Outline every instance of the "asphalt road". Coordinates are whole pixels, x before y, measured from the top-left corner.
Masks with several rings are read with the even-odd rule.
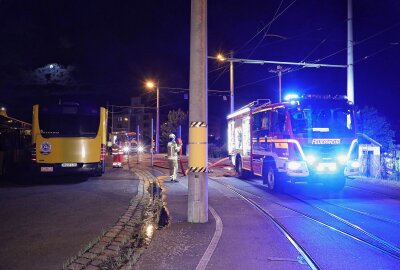
[[[85,179],[40,179],[34,184],[6,185],[0,186],[0,268],[9,270],[18,269],[60,269],[67,260],[75,255],[91,241],[95,240],[102,232],[112,226],[126,210],[130,201],[137,192],[138,180],[134,174],[126,170],[110,168],[102,177]]]

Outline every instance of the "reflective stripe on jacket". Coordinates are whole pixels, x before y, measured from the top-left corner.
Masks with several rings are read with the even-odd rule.
[[[182,145],[179,145],[175,142],[169,142],[167,146],[167,155],[168,159],[176,159],[177,161],[179,151],[180,151]]]

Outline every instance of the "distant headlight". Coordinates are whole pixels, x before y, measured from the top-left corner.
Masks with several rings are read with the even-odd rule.
[[[144,151],[144,147],[142,146],[138,146],[138,152],[140,153]]]
[[[350,166],[351,164],[351,167],[355,168],[359,168],[361,165],[359,161],[355,161],[351,162]]]
[[[126,147],[123,147],[123,151],[125,152],[129,152],[130,148],[128,146],[124,146]]]

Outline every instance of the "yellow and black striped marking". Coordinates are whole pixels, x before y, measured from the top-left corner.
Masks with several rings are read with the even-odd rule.
[[[204,122],[200,121],[195,121],[190,123],[190,127],[205,127],[208,125]]]
[[[207,167],[191,167],[190,166],[189,171],[194,172],[205,172],[207,171]]]

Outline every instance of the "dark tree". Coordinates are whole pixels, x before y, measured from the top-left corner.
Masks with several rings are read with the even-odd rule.
[[[177,135],[178,126],[181,125],[182,127],[182,136],[185,144],[186,142],[187,144],[186,138],[187,140],[188,134],[186,134],[188,129],[188,122],[187,113],[184,112],[180,109],[176,110],[173,110],[168,112],[168,118],[167,122],[162,125],[161,124],[160,130],[161,134],[160,139],[160,145],[166,146],[168,142],[168,138],[169,134],[173,133]]]
[[[361,118],[359,123],[360,131],[375,140],[382,144],[382,146],[385,151],[393,149],[394,145],[395,131],[393,130],[391,125],[385,117],[378,113],[378,111],[374,108],[369,106],[365,106],[361,111]]]

